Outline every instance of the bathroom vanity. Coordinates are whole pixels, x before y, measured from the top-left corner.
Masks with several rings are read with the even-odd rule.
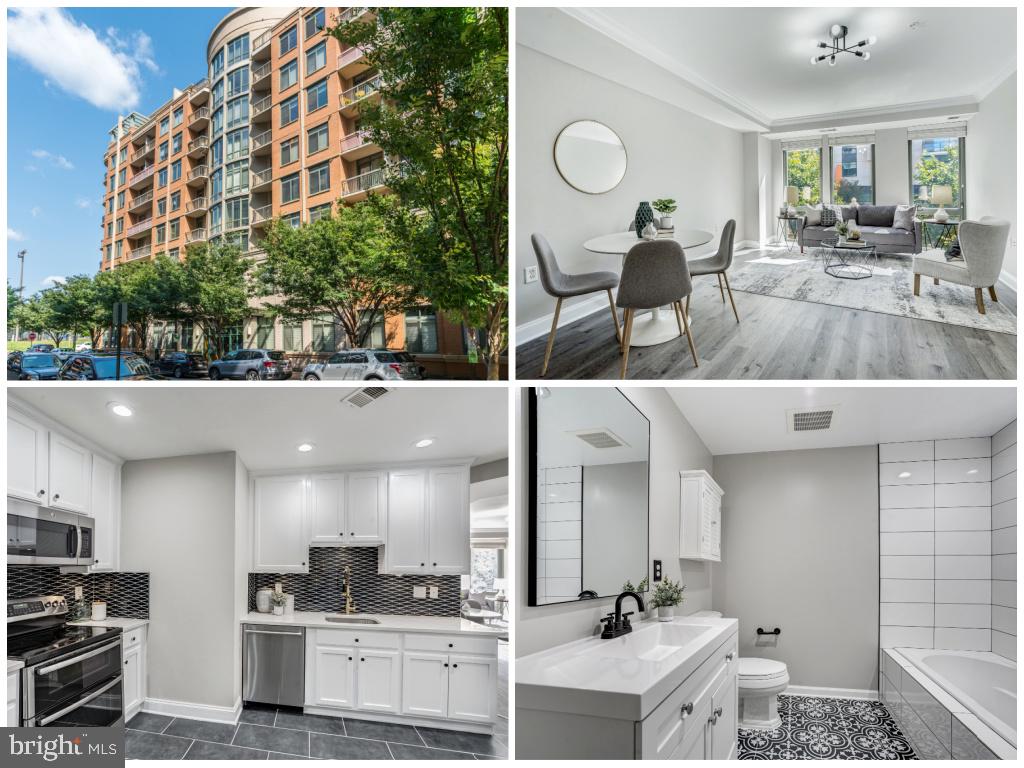
[[[517,757],[543,759],[731,759],[736,757],[738,698],[738,622],[734,619],[683,617],[670,622],[642,622],[629,634],[608,641],[594,636],[517,659],[516,665],[516,703]]]

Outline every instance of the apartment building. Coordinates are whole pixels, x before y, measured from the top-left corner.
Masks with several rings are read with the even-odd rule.
[[[170,100],[147,117],[136,113],[118,119],[105,155],[101,266],[104,271],[138,259],[151,259],[162,252],[182,260],[189,244],[219,239],[237,244],[255,263],[265,256],[260,244],[269,223],[278,217],[296,226],[329,214],[336,205],[358,202],[371,192],[384,192],[385,155],[360,127],[361,109],[379,96],[380,79],[358,47],[345,47],[321,30],[341,19],[374,19],[374,8],[238,8],[224,17],[210,35],[207,51],[207,78],[174,93]],[[418,306],[376,323],[366,345],[405,348],[433,374],[460,377],[483,376],[484,367],[468,362],[470,346],[481,342],[474,332],[444,318],[428,306]],[[302,360],[324,355],[346,346],[343,333],[329,315],[285,324],[260,313],[260,302],[254,302],[252,316],[226,333],[227,347],[276,347]],[[147,346],[193,348],[203,345],[191,328],[156,323]]]

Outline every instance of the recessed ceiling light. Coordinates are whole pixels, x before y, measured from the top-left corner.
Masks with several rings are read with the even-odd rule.
[[[911,472],[905,471],[898,474],[898,478],[903,479],[908,478],[911,476]]]
[[[133,415],[133,410],[129,407],[123,404],[115,402],[111,402],[106,405],[113,413],[119,416],[126,417]]]
[[[966,473],[969,475],[977,474],[978,473],[978,469],[971,469]]]
[[[434,443],[434,438],[424,438],[416,442],[414,445],[417,448],[424,448],[429,446]]]
[[[304,453],[312,451],[314,449],[314,445],[310,443],[302,443],[297,446],[297,450]]]

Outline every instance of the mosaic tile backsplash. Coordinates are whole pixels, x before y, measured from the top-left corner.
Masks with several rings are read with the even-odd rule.
[[[338,611],[344,608],[343,585],[343,570],[346,565],[352,568],[351,591],[358,613],[458,616],[460,612],[460,576],[395,575],[378,573],[378,547],[316,547],[309,550],[309,574],[250,573],[248,577],[248,611],[256,611],[256,590],[281,581],[283,591],[295,595],[295,611]],[[440,597],[431,599],[413,599],[413,586],[438,586]]]
[[[70,608],[74,611],[74,590],[78,585],[83,588],[83,602],[87,612],[93,599],[106,601],[108,617],[149,619],[149,572],[73,573],[61,574],[58,566],[7,566],[7,599],[14,599],[57,594],[64,596]]]

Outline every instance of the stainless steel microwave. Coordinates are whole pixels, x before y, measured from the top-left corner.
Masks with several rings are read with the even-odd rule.
[[[7,525],[7,563],[11,565],[55,565],[62,566],[91,565],[94,560],[95,522],[91,517],[35,505],[8,498]]]

